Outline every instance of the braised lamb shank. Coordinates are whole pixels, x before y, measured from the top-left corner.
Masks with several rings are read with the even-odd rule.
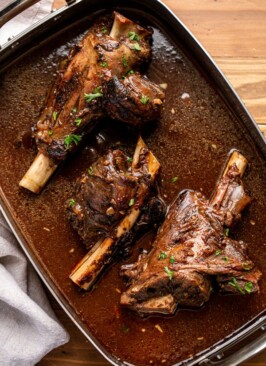
[[[92,165],[80,180],[75,198],[71,198],[68,203],[68,215],[71,222],[89,251],[83,259],[75,268],[69,277],[83,289],[89,289],[102,271],[110,262],[116,253],[120,249],[123,255],[126,253],[137,232],[147,228],[163,220],[165,211],[164,204],[155,196],[154,183],[160,168],[160,164],[141,138],[139,138],[133,158],[128,156],[121,150],[111,150]]]
[[[259,290],[258,283],[261,273],[247,255],[247,249],[245,243],[228,238],[228,229],[234,222],[240,218],[241,212],[251,199],[245,192],[241,178],[245,170],[247,161],[241,154],[235,151],[232,155],[211,199],[207,200],[201,193],[189,190],[181,192],[176,201],[172,206],[155,240],[153,248],[149,254],[142,253],[136,264],[123,266],[122,271],[129,284],[128,290],[121,295],[121,304],[143,314],[156,313],[174,314],[177,305],[199,307],[209,299],[212,289],[213,281],[216,281],[222,292],[237,294],[249,294]]]
[[[58,76],[48,96],[45,107],[34,129],[34,135],[38,148],[38,154],[28,171],[20,182],[20,186],[30,190],[36,194],[40,191],[61,161],[65,160],[68,154],[75,150],[84,137],[94,128],[98,120],[108,115],[113,118],[138,126],[143,123],[157,118],[159,114],[164,95],[163,91],[154,83],[139,73],[141,66],[147,64],[151,57],[151,43],[152,31],[142,27],[114,11],[114,21],[106,17],[95,23],[81,41],[71,51],[67,60],[62,61],[59,69]]]

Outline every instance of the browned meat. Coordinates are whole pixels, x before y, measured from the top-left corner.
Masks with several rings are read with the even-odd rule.
[[[137,177],[132,176],[130,171],[131,165],[128,161],[129,158],[120,150],[109,151],[106,155],[102,157],[82,176],[75,201],[75,205],[71,200],[69,210],[71,219],[73,226],[78,232],[83,241],[90,244],[95,242],[101,237],[109,232],[113,226],[119,222],[128,210],[130,201],[135,195],[138,183]]]
[[[136,24],[118,13],[115,13],[115,18],[112,30],[110,19],[104,18],[91,27],[89,31],[81,41],[70,53],[68,59],[62,63],[58,77],[49,95],[47,104],[35,128],[35,135],[39,150],[56,160],[63,160],[67,153],[76,147],[87,132],[91,131],[98,119],[103,117],[106,113],[102,106],[102,98],[105,93],[103,85],[114,77],[121,78],[133,69],[137,69],[141,65],[149,60],[151,55],[150,41],[152,32]],[[126,122],[134,123],[134,121],[122,119]],[[164,93],[160,92],[161,100]],[[145,122],[145,113],[142,118]]]
[[[105,89],[106,91],[104,95],[103,102],[105,108],[108,112],[108,115],[112,118],[117,119],[137,125],[139,125],[147,121],[152,121],[159,117],[160,111],[160,107],[164,98],[164,94],[160,88],[154,83],[145,77],[141,76],[139,73],[135,73],[123,79],[119,79],[118,77],[113,77],[106,85]]]
[[[138,262],[130,266],[122,267],[122,272],[129,282],[130,286],[126,292],[122,294],[121,304],[141,313],[157,312],[172,314],[178,305],[198,307],[209,299],[212,288],[212,282],[214,278],[223,292],[239,294],[249,294],[259,290],[258,283],[261,273],[247,255],[247,249],[245,243],[235,241],[227,237],[228,229],[224,232],[224,225],[232,224],[239,216],[240,212],[250,200],[244,190],[240,177],[241,173],[236,164],[229,166],[219,183],[211,203],[201,193],[189,190],[181,192],[171,209],[165,221],[159,231],[150,253],[139,258]]]
[[[90,251],[86,257],[86,265],[82,259],[83,269],[80,274],[78,264],[78,281],[75,275],[73,280],[82,287],[88,288],[92,282],[88,281],[88,277],[96,279],[98,272],[112,260],[115,253],[119,252],[123,255],[128,253],[128,248],[138,232],[146,230],[164,219],[165,207],[161,200],[157,198],[153,186],[160,167],[159,163],[140,138],[132,159],[120,150],[110,151],[96,162],[81,179],[76,197],[71,199],[68,204],[69,217],[72,224]]]
[[[151,41],[152,31],[142,27],[114,11],[114,20],[111,28],[111,19],[104,18],[91,27],[89,31],[81,41],[70,53],[68,59],[62,62],[57,79],[49,95],[44,109],[34,129],[34,134],[38,148],[38,154],[19,184],[21,186],[35,193],[39,193],[61,161],[65,159],[69,152],[75,150],[86,134],[94,128],[98,120],[109,113],[111,117],[119,119],[127,123],[140,125],[142,123],[158,117],[159,108],[164,98],[164,93],[153,83],[137,74],[134,78],[128,77],[149,61],[151,54]],[[110,93],[104,85],[109,84],[111,89],[113,77],[116,85],[120,79],[125,79],[126,94],[130,99],[130,103],[126,100],[121,100],[120,90],[116,89],[118,96],[112,95],[113,100],[119,101],[120,114],[117,109],[114,114],[113,103],[106,103],[107,99],[106,92],[110,97]],[[141,105],[141,119],[135,108]],[[130,108],[127,114],[126,108]]]

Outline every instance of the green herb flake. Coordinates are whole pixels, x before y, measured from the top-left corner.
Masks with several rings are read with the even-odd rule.
[[[131,157],[127,157],[127,161],[130,163],[134,162],[133,161],[133,158]]]
[[[175,178],[174,176],[171,180],[172,183],[176,183],[178,179],[177,175]]]
[[[103,95],[101,86],[100,86],[96,88],[95,88],[92,93],[86,94],[88,93],[84,93],[84,97],[85,101],[89,103],[90,102],[95,99],[98,98],[102,97]]]
[[[143,105],[146,105],[148,103],[149,99],[147,96],[143,95],[142,95],[140,100]]]
[[[226,228],[225,231],[225,236],[227,236],[228,238],[229,234],[229,228]]]
[[[216,256],[219,256],[220,255],[222,251],[220,250],[216,250],[215,253]]]
[[[64,139],[64,142],[66,149],[69,149],[70,146],[73,142],[76,146],[81,141],[82,137],[83,136],[73,134],[69,134],[71,135],[67,135]]]
[[[175,262],[175,257],[172,255],[171,255],[169,260],[170,264],[176,263]]]
[[[107,65],[107,62],[104,62],[100,63],[100,66],[104,68],[107,67],[108,63]]]
[[[226,262],[228,262],[228,260],[229,260],[227,256],[220,258]]]
[[[134,70],[130,70],[126,73],[130,75],[135,73]]]
[[[127,325],[123,324],[121,327],[122,332],[126,334],[129,333],[130,329]]]
[[[53,130],[49,130],[48,133],[49,136],[52,136],[53,134]]]
[[[139,41],[140,40],[140,36],[135,32],[131,31],[133,32],[129,32],[129,38],[132,42],[134,40]]]
[[[124,55],[122,55],[122,62],[124,67],[127,67],[128,66],[127,61]]]
[[[69,200],[69,207],[72,207],[76,205],[76,202],[73,198]]]
[[[242,267],[245,271],[247,271],[251,270],[250,266],[246,263],[244,263],[243,262]]]
[[[134,198],[131,198],[129,202],[129,205],[130,207],[133,206],[135,201]]]
[[[53,119],[55,122],[57,117],[57,112],[53,111],[55,112],[52,113]]]
[[[91,165],[88,169],[88,175],[93,175],[93,169]]]
[[[76,107],[72,109],[72,112],[75,113],[77,112],[77,108]]]
[[[253,284],[251,282],[247,282],[245,285],[245,290],[249,295],[251,293],[253,288]]]
[[[244,294],[244,290],[240,287],[235,277],[232,277],[231,281],[227,283],[229,284],[237,289],[240,293]]]
[[[159,260],[162,260],[167,258],[167,254],[165,252],[161,252],[158,257]]]
[[[78,126],[80,126],[81,122],[82,124],[82,119],[80,118],[76,118],[75,120],[75,124]]]
[[[107,29],[104,25],[104,27],[102,27],[101,32],[103,34],[107,33]]]
[[[174,273],[174,271],[168,269],[170,268],[166,267],[168,266],[164,267],[164,269],[170,280],[172,280]]]
[[[139,51],[141,51],[141,47],[140,47],[139,43],[135,43],[134,46],[134,50]]]

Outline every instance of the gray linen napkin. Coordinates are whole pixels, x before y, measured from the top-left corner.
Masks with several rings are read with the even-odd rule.
[[[54,348],[68,342],[69,336],[58,322],[49,304],[38,277],[22,252],[17,243],[0,211],[0,366],[29,366],[34,365],[39,361],[49,352]],[[6,42],[8,38],[14,36],[39,19],[51,11],[52,0],[42,0],[38,3],[22,13],[9,22],[0,29],[0,44]],[[4,7],[11,0],[0,0],[0,7]]]
[[[34,365],[40,360],[51,350],[69,341],[69,336],[66,332],[59,324],[49,304],[36,273],[30,264],[26,259],[3,217],[0,211],[0,366],[29,366]],[[0,44],[6,42],[8,38],[14,36],[39,19],[51,11],[52,0],[42,0],[13,19],[0,29]],[[0,0],[0,7],[4,7],[11,0]]]
[[[26,259],[2,215],[0,211],[0,366],[29,366],[34,365],[40,360],[50,351],[54,348],[68,342],[69,336],[59,324],[49,304],[36,273],[30,264]]]

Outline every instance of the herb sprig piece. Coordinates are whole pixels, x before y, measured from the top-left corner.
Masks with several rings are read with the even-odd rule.
[[[172,280],[174,273],[174,271],[168,269],[170,268],[166,267],[168,266],[164,267],[164,269],[170,280]]]
[[[57,117],[57,112],[53,111],[55,112],[52,113],[53,119],[55,122]]]
[[[139,41],[140,39],[140,37],[136,32],[132,31],[133,32],[129,32],[129,38],[132,42],[134,40]]]
[[[69,134],[71,135],[67,135],[64,139],[64,144],[67,150],[70,146],[73,142],[76,145],[78,145],[82,138],[82,136],[81,135]]]
[[[72,197],[69,201],[69,207],[73,207],[76,203],[76,202]]]
[[[147,96],[143,94],[144,95],[142,95],[140,100],[143,105],[146,105],[148,102],[149,101],[149,97],[147,97]]]
[[[134,50],[139,51],[141,51],[141,47],[140,47],[139,43],[136,42],[134,45]]]
[[[167,258],[167,254],[165,252],[161,252],[158,257],[159,260],[162,260]]]
[[[240,293],[245,294],[244,290],[242,289],[238,283],[238,282],[235,277],[232,277],[231,281],[227,283],[229,284],[237,289]]]
[[[85,101],[89,103],[93,100],[97,98],[99,98],[103,96],[102,89],[100,85],[99,87],[95,88],[92,93],[84,93],[84,97]]]
[[[172,183],[176,183],[178,179],[178,176],[176,176],[172,178],[171,181]]]
[[[93,169],[91,165],[88,169],[88,175],[93,175]]]
[[[80,118],[76,118],[75,121],[76,126],[80,126],[81,122],[82,124],[82,119]]]
[[[127,60],[123,54],[121,59],[122,59],[123,66],[126,67],[128,66],[127,61]]]

